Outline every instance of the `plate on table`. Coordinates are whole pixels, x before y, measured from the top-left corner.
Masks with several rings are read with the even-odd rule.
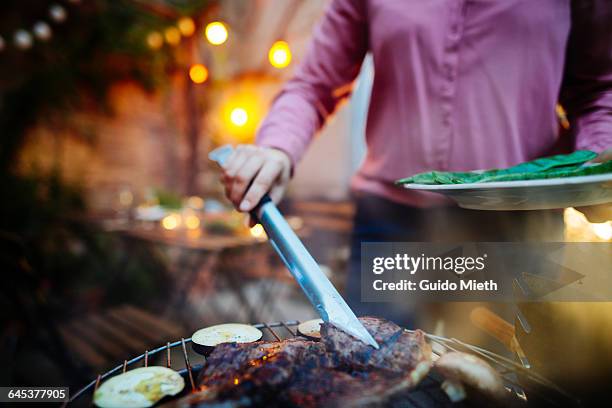
[[[456,201],[460,207],[468,209],[485,210],[528,210],[549,209],[584,206],[612,203],[612,173],[594,175],[570,177],[512,181],[486,182],[457,184],[403,184],[406,189],[440,193]]]

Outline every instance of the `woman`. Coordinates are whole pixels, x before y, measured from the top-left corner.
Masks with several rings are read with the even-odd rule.
[[[605,0],[578,1],[562,0],[520,1],[435,0],[431,1],[355,0],[333,0],[315,31],[309,51],[294,76],[279,94],[258,133],[256,146],[240,146],[225,167],[224,180],[228,197],[242,211],[249,211],[267,191],[277,203],[286,189],[293,167],[299,161],[313,137],[342,98],[346,97],[367,51],[372,54],[375,72],[366,131],[367,156],[352,182],[357,208],[348,292],[353,301],[359,300],[359,243],[365,241],[494,241],[534,239],[556,240],[562,228],[559,212],[475,212],[451,207],[438,196],[402,190],[393,185],[394,180],[431,169],[456,171],[509,166],[551,153],[557,143],[558,127],[554,109],[559,99],[567,111],[575,138],[575,148],[595,150],[602,159],[612,156],[612,2]]]

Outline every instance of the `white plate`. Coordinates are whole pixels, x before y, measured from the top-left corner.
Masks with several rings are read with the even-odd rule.
[[[612,173],[606,174],[562,178],[495,182],[439,185],[409,184],[404,185],[406,189],[434,192],[443,194],[456,201],[460,207],[469,209],[486,210],[525,210],[550,209],[603,204],[612,202]]]

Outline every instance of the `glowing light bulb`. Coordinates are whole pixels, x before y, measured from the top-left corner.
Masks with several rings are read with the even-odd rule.
[[[163,43],[164,40],[162,35],[158,32],[157,31],[153,31],[148,34],[146,40],[147,46],[151,49],[156,50],[162,47]]]
[[[225,25],[221,22],[215,21],[217,22],[212,22],[207,25],[205,29],[205,36],[209,43],[214,45],[218,45],[222,44],[227,40],[228,36],[228,31]]]
[[[232,110],[230,114],[230,119],[232,123],[236,126],[240,127],[245,126],[248,120],[248,114],[247,112],[244,108],[239,107],[232,109]]]
[[[181,220],[180,215],[173,213],[164,217],[161,222],[163,228],[167,230],[172,230],[176,229],[179,225]]]
[[[164,35],[167,43],[173,46],[179,45],[180,41],[181,34],[178,28],[174,27],[169,27],[164,31]]]
[[[200,220],[197,216],[192,214],[185,217],[185,226],[189,229],[196,229],[200,227]]]
[[[192,35],[195,31],[195,24],[192,18],[188,17],[184,17],[180,19],[179,18],[177,25],[179,30],[183,36],[188,37]]]
[[[200,64],[195,64],[190,68],[189,73],[189,75],[191,79],[194,83],[199,84],[203,83],[207,80],[208,76],[208,71],[206,67],[204,65]]]
[[[290,63],[292,58],[291,51],[287,42],[283,41],[276,41],[272,46],[269,51],[268,57],[271,65],[279,69],[287,67]]]

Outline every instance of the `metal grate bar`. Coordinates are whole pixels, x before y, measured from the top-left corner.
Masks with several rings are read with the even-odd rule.
[[[195,385],[193,377],[192,368],[190,364],[188,355],[186,349],[185,343],[185,339],[183,338],[182,337],[181,342],[182,350],[187,370],[192,390],[196,389],[195,388]]]
[[[290,333],[292,337],[296,337],[297,334],[286,324],[282,322],[281,323],[282,327],[283,327]]]
[[[497,366],[496,368],[507,384],[512,384],[510,388],[514,394],[523,400],[527,399],[522,385],[517,383],[517,373],[539,384],[558,392],[566,398],[574,399],[557,386],[539,375],[523,367],[519,364],[503,356],[498,355],[482,348],[464,343],[457,339],[425,334],[429,341],[448,350],[474,353]],[[185,344],[191,342],[191,338],[182,338],[178,341],[169,342],[162,346],[151,350],[146,350],[145,353],[124,362],[103,374],[99,374],[96,379],[74,394],[69,401],[64,403],[64,407],[80,397],[85,393],[97,389],[102,381],[120,371],[125,372],[128,367],[144,359],[144,367],[148,366],[149,358],[161,352],[166,352],[166,366],[172,369],[171,350],[180,345],[187,369],[179,371],[188,375],[192,390],[196,390],[193,371]],[[437,400],[441,399],[440,379],[433,378],[427,382],[428,376],[415,391],[414,395],[408,394],[409,402],[413,405],[418,407],[430,399]],[[277,341],[281,341],[281,337],[273,328],[282,328],[294,338],[297,334],[296,328],[300,321],[292,321],[254,324],[254,327],[269,331]],[[538,395],[542,392],[536,389],[533,393]],[[544,398],[550,400],[544,394]],[[412,329],[407,332],[414,332]]]
[[[277,334],[268,324],[264,323],[264,327],[274,336],[277,341],[281,341],[281,339]]]
[[[166,346],[167,353],[166,354],[166,366],[169,368],[171,368],[171,353],[170,342],[168,342]]]

